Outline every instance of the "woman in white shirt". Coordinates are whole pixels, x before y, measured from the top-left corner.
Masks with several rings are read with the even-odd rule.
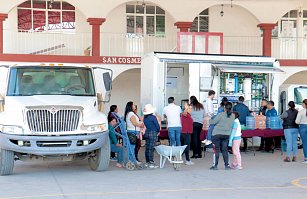
[[[302,140],[303,147],[304,159],[303,163],[306,163],[307,165],[307,99],[304,99],[302,103],[302,105],[304,109],[298,112],[295,122],[299,125],[299,133]]]
[[[139,138],[140,128],[144,128],[144,124],[140,121],[139,117],[135,114],[136,107],[132,101],[129,101],[126,105],[124,117],[124,119],[126,123],[127,134],[133,134]],[[135,150],[135,142],[133,145],[131,142],[131,148],[134,153]]]

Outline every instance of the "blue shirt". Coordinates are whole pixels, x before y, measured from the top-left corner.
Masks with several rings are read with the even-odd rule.
[[[241,102],[238,103],[238,104],[233,107],[233,111],[238,112],[239,114],[239,120],[241,125],[246,125],[246,117],[250,115],[250,112],[247,106]]]
[[[274,106],[270,111],[268,108],[265,114],[266,117],[277,116],[277,112]]]
[[[156,116],[155,116],[151,114],[150,115],[144,116],[144,123],[146,127],[146,131],[156,132],[160,132],[160,127],[158,122]]]

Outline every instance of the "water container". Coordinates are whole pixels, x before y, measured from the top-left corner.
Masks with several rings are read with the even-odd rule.
[[[266,117],[266,128],[270,128],[270,117]]]
[[[255,128],[258,129],[266,129],[266,117],[260,113],[260,115],[256,115],[255,118]]]
[[[204,130],[208,130],[209,128],[209,124],[210,126],[209,121],[211,118],[210,116],[205,116],[203,120],[203,125],[202,129]]]
[[[246,119],[246,129],[253,130],[255,129],[255,117],[251,116],[247,116]]]
[[[270,123],[269,128],[272,129],[281,129],[281,121],[279,116],[273,116],[269,117],[270,119]]]

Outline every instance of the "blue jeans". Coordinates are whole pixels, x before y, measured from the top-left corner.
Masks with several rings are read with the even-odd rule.
[[[214,124],[210,124],[210,126],[209,126],[207,135],[206,139],[212,141],[212,133],[215,125]]]
[[[170,145],[173,146],[181,146],[180,137],[181,133],[181,129],[183,128],[179,127],[169,127],[168,130],[168,134],[170,141]]]
[[[111,144],[111,152],[117,153],[117,162],[121,164],[123,163],[123,147],[119,147],[114,144]]]
[[[304,158],[307,159],[307,124],[301,124],[299,128],[299,131],[303,146],[303,148]]]
[[[287,147],[287,157],[290,157],[292,151],[293,153],[293,157],[296,157],[298,152],[297,140],[298,136],[298,128],[292,128],[288,129],[284,129],[284,134],[286,139]]]

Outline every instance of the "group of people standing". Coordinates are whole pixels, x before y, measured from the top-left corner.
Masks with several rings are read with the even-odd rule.
[[[191,96],[190,99],[185,101],[183,109],[175,103],[174,97],[168,97],[168,106],[164,107],[163,114],[167,122],[167,128],[171,146],[176,146],[187,145],[184,152],[186,160],[185,165],[195,165],[190,159],[202,158],[201,139],[200,141],[201,133],[204,127],[204,118],[210,118],[207,136],[204,142],[208,148],[212,147],[215,151],[211,170],[218,170],[219,154],[222,153],[225,169],[242,169],[242,164],[240,152],[241,138],[241,125],[246,125],[246,117],[250,115],[249,109],[244,103],[244,96],[239,97],[239,101],[235,106],[225,98],[223,98],[219,108],[218,113],[214,115],[213,99],[216,91],[210,90],[206,101],[204,105],[199,102],[195,96]],[[146,140],[145,149],[145,156],[146,162],[150,167],[155,168],[154,155],[154,146],[158,140],[158,136],[161,129],[161,118],[157,115],[154,107],[150,104],[145,105],[142,111],[144,116],[137,115],[137,106],[131,101],[126,104],[124,119],[126,126],[127,134],[133,134],[137,139],[136,143],[130,143],[134,151],[137,162],[139,163],[138,155],[141,144],[141,139]],[[304,109],[300,111],[295,110],[295,104],[292,100],[288,103],[289,109],[280,116],[283,120],[283,125],[285,137],[287,145],[287,154],[284,162],[291,162],[290,155],[293,154],[292,161],[296,161],[298,152],[297,141],[299,132],[303,143],[304,163],[307,163],[307,98],[301,103]],[[116,130],[118,133],[118,128],[114,128],[118,121],[118,110],[116,105],[111,105],[108,117],[111,147],[111,151],[117,153],[117,162],[116,166],[123,167],[123,155],[122,144],[119,143],[115,135]],[[259,113],[268,117],[277,116],[277,112],[274,107],[274,102],[263,100],[261,106]],[[272,141],[268,139],[262,139],[260,149],[271,146]],[[233,158],[233,162],[229,165],[228,147],[232,147]],[[247,142],[243,138],[245,150],[247,146]],[[192,148],[192,156],[190,157],[190,148]]]
[[[288,103],[289,109],[282,114],[281,117],[283,120],[283,126],[285,138],[286,139],[287,149],[286,156],[284,160],[286,162],[291,162],[291,161],[290,157],[292,153],[292,160],[293,162],[297,161],[298,146],[297,144],[298,134],[300,134],[300,137],[302,141],[303,149],[304,159],[303,163],[307,163],[307,108],[307,99],[303,99],[302,105],[303,109],[299,111],[295,109],[295,104],[292,100]]]
[[[213,160],[213,166],[209,169],[216,170],[218,167],[219,153],[222,152],[224,161],[225,169],[242,169],[240,152],[241,134],[241,129],[238,121],[239,113],[233,113],[232,108],[232,103],[228,102],[227,99],[223,99],[219,111],[218,115],[214,116],[213,99],[216,91],[210,90],[208,94],[208,98],[203,106],[194,95],[190,97],[190,101],[185,101],[184,110],[181,114],[180,106],[176,105],[173,97],[168,98],[169,105],[164,108],[163,113],[167,121],[167,127],[171,146],[181,146],[180,137],[182,137],[183,142],[182,144],[187,146],[184,152],[186,157],[186,164],[191,165],[195,164],[190,160],[189,151],[192,144],[193,155],[190,158],[202,158],[201,142],[200,137],[205,117],[211,117],[210,121],[210,125],[205,143],[209,148],[211,143],[215,150],[215,156]],[[234,159],[233,163],[229,165],[228,150],[228,146],[232,146],[234,153]]]
[[[159,116],[155,115],[156,109],[150,104],[145,105],[143,112],[144,117],[137,114],[137,106],[130,100],[126,105],[125,109],[124,118],[123,116],[126,126],[124,127],[127,131],[127,134],[130,142],[131,148],[134,153],[137,164],[140,164],[141,162],[138,157],[138,155],[141,145],[141,141],[142,139],[146,140],[145,149],[145,154],[146,162],[150,168],[156,167],[154,160],[154,147],[158,139],[158,135],[161,129],[161,120]],[[116,131],[120,131],[118,127],[118,121],[121,117],[116,114],[118,114],[118,110],[116,105],[112,105],[109,112],[108,116],[109,128],[109,133],[111,145],[111,153],[117,153],[117,162],[116,167],[123,167],[123,151],[122,144],[118,144],[118,139],[116,139]],[[134,137],[136,140],[130,140],[130,137]]]

